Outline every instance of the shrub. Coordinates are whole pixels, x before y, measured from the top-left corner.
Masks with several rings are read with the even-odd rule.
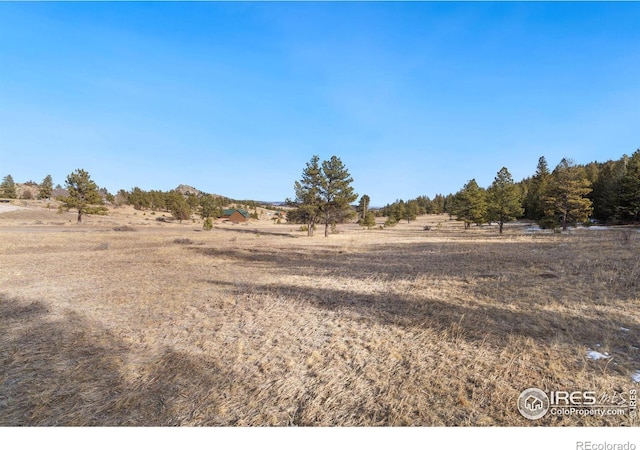
[[[134,228],[127,225],[123,225],[125,226],[119,226],[114,228],[114,231],[123,232],[129,232],[136,231]]]

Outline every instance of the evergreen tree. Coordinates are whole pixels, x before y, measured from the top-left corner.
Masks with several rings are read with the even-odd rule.
[[[396,203],[392,209],[391,216],[392,216],[394,221],[398,222],[406,217],[406,205],[404,201],[405,200],[401,200],[397,202]]]
[[[455,199],[454,194],[449,193],[444,199],[442,212],[445,213],[449,214],[450,216],[453,215],[453,211],[455,203]]]
[[[592,212],[592,201],[585,196],[591,192],[591,187],[584,172],[580,167],[576,166],[569,160],[563,159],[552,173],[548,194],[545,200],[545,217],[541,220],[541,224],[546,225],[560,226],[565,231],[569,225],[573,225],[587,220]]]
[[[359,215],[360,221],[363,221],[367,215],[370,202],[370,198],[369,196],[365,194],[360,199],[358,206],[357,211]]]
[[[441,214],[445,212],[446,211],[445,206],[446,201],[445,198],[446,197],[441,194],[437,194],[434,198],[432,202],[432,208],[433,206],[432,213],[435,214]]]
[[[83,214],[105,214],[107,211],[103,204],[103,200],[99,193],[98,186],[91,179],[89,173],[82,169],[78,169],[69,175],[65,182],[69,195],[58,199],[61,203],[60,210],[78,209],[77,223],[81,223]]]
[[[475,179],[472,179],[456,194],[453,200],[453,206],[450,213],[456,216],[456,220],[463,221],[465,225],[465,228],[469,228],[472,223],[479,225],[483,223],[487,215],[486,194],[485,190],[479,187]]]
[[[219,218],[222,214],[222,210],[216,198],[209,194],[205,194],[200,199],[200,214],[201,218],[205,219],[214,217],[215,218]]]
[[[524,200],[524,207],[526,217],[533,220],[540,220],[545,214],[545,200],[548,194],[549,182],[551,174],[549,170],[547,162],[544,156],[540,156],[535,174],[529,182],[529,188]]]
[[[503,227],[505,222],[512,221],[522,215],[523,211],[521,204],[521,195],[517,186],[514,182],[511,175],[506,167],[503,167],[497,174],[492,185],[488,191],[488,216],[499,223],[499,232],[503,234]]]
[[[152,203],[149,193],[143,190],[138,187],[134,187],[131,192],[128,196],[128,200],[129,204],[133,206],[135,210],[140,210],[145,209],[151,207]]]
[[[53,183],[51,175],[47,175],[39,186],[39,194],[38,194],[40,199],[50,199],[53,191]]]
[[[593,184],[593,189],[590,195],[593,205],[593,217],[599,220],[607,222],[621,219],[623,214],[621,210],[622,198],[622,182],[627,170],[628,157],[626,155],[620,161],[609,161],[600,165],[599,172],[597,180]]]
[[[370,211],[367,211],[364,217],[360,222],[360,225],[367,228],[368,229],[370,229],[376,225],[374,213]]]
[[[17,191],[15,183],[12,176],[10,175],[5,176],[0,184],[0,197],[11,199],[17,199]]]
[[[191,208],[188,202],[182,194],[176,191],[172,191],[167,194],[167,206],[174,218],[178,219],[181,224],[183,220],[188,220],[191,216]]]
[[[315,228],[315,224],[320,217],[323,200],[321,196],[321,191],[323,184],[323,177],[322,170],[319,164],[319,157],[315,154],[311,160],[307,162],[300,181],[296,181],[294,185],[295,195],[295,201],[287,200],[288,204],[297,206],[296,212],[287,216],[296,221],[301,221],[307,224],[308,230],[308,236],[312,236]]]
[[[322,166],[322,172],[320,192],[320,198],[322,199],[321,208],[325,224],[325,237],[329,236],[329,225],[342,218],[350,215],[351,208],[350,204],[355,201],[358,197],[351,185],[353,179],[340,159],[333,155],[329,161],[323,161]]]
[[[128,203],[129,201],[129,194],[126,190],[122,189],[120,189],[116,195],[114,201],[115,207],[119,207]]]
[[[625,175],[621,178],[620,210],[623,217],[636,223],[640,220],[640,148],[633,153],[628,162]]]
[[[410,223],[410,221],[415,220],[419,214],[420,210],[419,209],[418,203],[414,200],[410,200],[410,201],[406,203],[405,210],[405,212],[403,218],[407,220],[407,223]]]
[[[198,197],[192,193],[188,193],[186,199],[189,206],[192,211],[196,210],[199,207],[200,203]]]
[[[419,214],[432,214],[433,212],[433,206],[432,202],[428,196],[420,196],[415,199],[419,207]]]
[[[168,200],[171,196],[170,193],[157,190],[151,190],[151,191],[144,193],[144,205],[145,205],[155,211],[158,210],[166,210],[170,211]]]

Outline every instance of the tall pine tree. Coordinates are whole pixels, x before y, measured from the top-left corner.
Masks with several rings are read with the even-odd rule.
[[[0,184],[0,197],[8,198],[9,199],[13,199],[17,198],[17,191],[15,183],[12,176],[10,175],[5,176]]]
[[[503,234],[503,229],[504,223],[514,220],[522,215],[523,211],[520,192],[507,168],[503,167],[497,174],[493,182],[488,191],[488,217],[498,222],[499,226],[499,232]]]
[[[544,156],[541,156],[538,161],[535,175],[531,178],[528,191],[524,201],[525,214],[527,218],[538,221],[544,216],[545,202],[548,192],[550,178],[551,174],[549,170],[547,162]]]
[[[576,166],[569,160],[564,158],[552,172],[548,195],[545,200],[545,216],[542,220],[545,225],[559,226],[565,231],[569,225],[574,225],[587,220],[592,212],[592,201],[586,197],[591,191],[591,186],[582,168]]]
[[[39,186],[39,194],[38,194],[40,199],[50,199],[53,191],[53,183],[51,175],[47,175]]]
[[[295,182],[294,186],[295,196],[295,201],[288,201],[287,203],[297,206],[297,211],[292,215],[306,223],[307,227],[308,236],[313,236],[316,222],[318,221],[321,213],[322,200],[321,195],[321,190],[323,183],[323,177],[318,155],[314,155],[311,160],[307,162],[302,174],[301,180]]]
[[[479,187],[475,179],[471,179],[453,198],[453,206],[451,213],[456,216],[456,220],[463,221],[465,225],[465,228],[469,228],[472,223],[479,225],[485,221],[487,214],[486,194],[485,190]]]
[[[336,156],[332,156],[329,161],[323,161],[322,166],[322,182],[320,192],[320,196],[322,200],[321,207],[325,224],[325,237],[329,236],[329,225],[349,215],[350,209],[350,204],[355,201],[358,197],[351,185],[353,179],[340,159]]]
[[[593,217],[599,220],[606,222],[617,221],[621,219],[623,214],[621,210],[622,194],[622,182],[627,170],[628,156],[625,155],[621,160],[615,161],[608,161],[600,165],[597,179],[593,184],[593,189],[590,195],[593,205]]]
[[[365,194],[365,195],[361,196],[357,209],[359,217],[359,221],[360,221],[364,220],[367,215],[369,207],[370,202],[370,198],[369,196]]]
[[[640,218],[640,148],[633,153],[628,162],[625,175],[621,178],[620,209],[624,219],[631,220],[636,224]]]

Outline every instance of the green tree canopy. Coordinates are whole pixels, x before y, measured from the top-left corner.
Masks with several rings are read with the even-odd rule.
[[[307,224],[309,237],[313,235],[315,224],[322,219],[325,224],[325,236],[328,236],[330,225],[352,216],[352,210],[350,204],[359,197],[354,192],[351,184],[353,180],[342,162],[338,157],[334,156],[329,160],[321,163],[318,156],[314,155],[303,171],[302,178],[294,183],[295,200],[287,200],[288,204],[296,207],[295,211],[290,211],[287,216],[289,221]]]
[[[370,229],[376,225],[375,216],[372,211],[367,211],[364,217],[364,218],[361,219],[360,224],[363,227],[367,227],[365,228]]]
[[[367,215],[369,208],[370,202],[370,198],[369,196],[365,194],[365,195],[361,196],[357,209],[358,214],[359,216],[359,220],[364,220]]]
[[[217,198],[210,194],[204,194],[200,199],[200,215],[203,219],[212,218],[219,218],[222,214],[222,202]]]
[[[487,210],[489,218],[498,222],[499,226],[499,233],[503,232],[504,223],[514,220],[522,215],[523,211],[520,192],[507,168],[503,167],[497,174],[492,184],[488,190],[488,206]]]
[[[13,199],[17,198],[17,191],[15,183],[12,176],[10,174],[5,176],[0,184],[0,197],[8,198],[9,199]]]
[[[539,220],[544,216],[545,199],[547,196],[551,174],[549,170],[547,162],[543,155],[539,159],[535,175],[531,178],[528,191],[525,197],[524,202],[525,213],[528,219]]]
[[[617,161],[608,161],[600,165],[597,178],[592,187],[592,192],[590,195],[593,205],[593,217],[599,220],[607,222],[621,220],[624,215],[622,208],[622,183],[627,171],[628,157],[625,157]]]
[[[184,195],[179,192],[175,191],[167,192],[166,198],[167,206],[173,217],[179,220],[180,224],[184,220],[190,219],[192,210],[187,200]]]
[[[47,175],[39,186],[39,194],[38,194],[40,199],[50,199],[53,192],[53,183],[51,175]]]
[[[635,223],[640,219],[640,148],[633,153],[628,162],[625,175],[622,178],[620,184],[620,204],[621,214]]]
[[[456,220],[463,221],[465,225],[465,228],[469,228],[472,223],[479,225],[485,221],[487,215],[486,192],[483,188],[479,187],[475,179],[472,179],[454,196],[452,214],[456,216]]]
[[[289,204],[297,206],[297,210],[288,216],[288,220],[306,223],[308,236],[313,236],[315,224],[319,219],[322,205],[321,190],[323,182],[323,176],[318,156],[314,155],[304,168],[301,179],[294,183],[295,201],[288,201]]]
[[[545,200],[545,217],[542,224],[548,225],[559,226],[565,231],[569,225],[574,225],[587,220],[592,212],[592,201],[586,197],[591,191],[591,185],[581,167],[574,165],[572,161],[564,158],[552,172],[548,195]]]
[[[89,173],[82,169],[78,169],[69,175],[65,182],[69,195],[66,197],[59,198],[61,204],[60,208],[63,210],[77,209],[78,213],[77,223],[81,223],[83,214],[104,214],[108,211],[103,204],[103,200],[99,193],[98,186],[91,179]]]
[[[350,215],[351,209],[350,204],[355,201],[358,197],[350,183],[354,181],[341,160],[336,156],[332,156],[331,159],[322,163],[322,173],[320,195],[322,201],[321,206],[321,210],[323,214],[325,226],[325,238],[329,233],[329,225]]]

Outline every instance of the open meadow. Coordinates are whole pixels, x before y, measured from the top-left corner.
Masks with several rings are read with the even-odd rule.
[[[295,225],[256,221],[235,225],[218,221],[212,231],[202,231],[202,221],[162,222],[157,216],[127,208],[112,209],[109,215],[87,217],[77,226],[74,213],[59,214],[36,204],[0,215],[0,425],[107,426],[111,425],[290,426],[566,426],[625,426],[638,424],[629,414],[601,417],[549,415],[535,422],[522,417],[516,406],[518,396],[524,389],[597,391],[599,401],[625,401],[640,368],[640,234],[637,229],[586,229],[560,234],[528,231],[525,224],[510,224],[500,236],[494,226],[468,229],[444,216],[427,216],[386,229],[365,230],[353,225],[339,225],[337,235],[308,237]]]

